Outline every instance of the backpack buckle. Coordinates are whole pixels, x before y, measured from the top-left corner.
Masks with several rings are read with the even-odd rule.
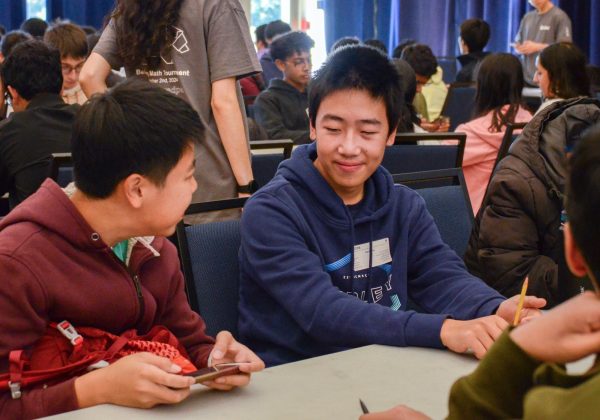
[[[83,337],[77,332],[70,322],[65,320],[57,324],[57,328],[70,342],[73,346],[77,346],[81,345],[83,341]]]
[[[14,382],[9,381],[8,384],[11,394],[12,399],[20,399],[22,394],[20,387],[20,383],[18,382]]]

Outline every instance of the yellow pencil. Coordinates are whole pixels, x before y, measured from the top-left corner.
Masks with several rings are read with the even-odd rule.
[[[528,277],[526,277],[523,284],[519,300],[517,309],[515,315],[513,326],[517,326],[519,324],[521,312],[523,307],[524,301],[526,294],[528,286]]]

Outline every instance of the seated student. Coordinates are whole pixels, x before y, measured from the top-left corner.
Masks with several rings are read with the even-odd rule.
[[[575,284],[564,267],[562,249],[562,218],[565,178],[567,171],[565,148],[566,142],[579,138],[584,130],[600,121],[600,107],[597,101],[587,98],[575,98],[552,104],[534,116],[524,129],[516,142],[512,144],[507,157],[502,160],[495,171],[475,221],[464,260],[470,272],[504,295],[511,296],[519,291],[525,277],[529,277],[529,289],[531,293],[546,299],[550,308],[579,292],[578,286],[569,291],[568,285]]]
[[[273,79],[268,88],[259,95],[254,104],[254,115],[256,120],[267,132],[270,139],[292,139],[296,145],[310,142],[309,133],[309,121],[307,112],[308,104],[307,89],[311,74],[311,50],[314,46],[314,42],[306,33],[299,31],[294,31],[279,36],[271,43],[270,52],[277,66],[283,72],[283,80]]]
[[[266,86],[268,86],[273,79],[282,79],[283,75],[282,71],[277,66],[271,56],[270,51],[265,51],[260,59],[260,64],[263,71],[262,75]],[[276,20],[269,23],[265,29],[265,38],[269,47],[274,38],[291,31],[292,29],[290,25],[280,20]]]
[[[582,375],[568,375],[563,364],[600,352],[600,298],[591,292],[585,292],[532,321],[504,333],[493,346],[474,372],[456,382],[452,388],[449,400],[449,419],[521,418],[526,419],[572,419],[597,418],[599,405],[600,377],[597,362],[592,369]],[[565,225],[565,252],[570,269],[577,276],[587,275],[591,278],[600,279],[600,253],[597,245],[600,238],[600,130],[598,127],[581,140],[571,161],[570,187],[566,206],[569,221]],[[388,411],[361,416],[360,420],[429,419],[423,414],[402,405]]]
[[[560,42],[549,46],[543,49],[539,55],[536,61],[537,70],[534,77],[534,81],[538,84],[541,90],[544,101],[535,113],[538,113],[552,103],[581,96],[589,96],[590,92],[589,79],[586,68],[586,58],[582,51],[573,44],[568,42]]]
[[[468,274],[460,258],[443,242],[432,218],[419,195],[408,188],[393,184],[391,175],[380,165],[386,146],[393,144],[404,98],[398,74],[389,60],[373,47],[349,46],[331,55],[312,83],[309,100],[312,144],[297,147],[291,158],[281,164],[274,179],[250,198],[245,207],[241,221],[239,330],[241,339],[253,348],[268,365],[275,365],[369,344],[404,346],[446,347],[459,353],[471,348],[480,358],[512,318],[516,308],[516,299],[506,300],[478,279]],[[546,302],[530,296],[526,302],[530,315]],[[418,313],[409,309],[411,300],[429,313]]]
[[[44,42],[58,49],[61,55],[61,62],[63,78],[63,86],[61,95],[64,101],[69,104],[83,104],[88,99],[83,92],[79,83],[79,75],[88,54],[88,46],[86,34],[79,26],[66,22],[58,22],[49,27],[44,36]]]
[[[420,127],[421,120],[419,117],[413,104],[416,93],[416,85],[417,87],[415,73],[411,66],[405,61],[395,57],[392,62],[398,73],[402,84],[402,90],[404,93],[404,105],[397,131],[399,133],[425,133],[426,131]]]
[[[532,114],[523,107],[522,98],[522,91],[524,86],[523,73],[521,63],[515,56],[505,53],[490,54],[482,60],[477,75],[477,91],[475,101],[474,119],[456,127],[455,131],[467,133],[467,137],[462,166],[474,214],[476,215],[482,202],[505,131],[506,123],[527,122],[532,118]]]
[[[428,131],[448,132],[449,127],[449,122],[446,121],[442,124],[433,123],[440,115],[448,90],[442,78],[443,71],[438,65],[437,60],[429,46],[422,44],[413,44],[403,48],[401,58],[408,62],[414,70],[416,74],[417,84],[417,92],[422,93],[425,98],[426,108],[426,115],[422,114],[423,120],[421,126]]]
[[[35,194],[1,221],[0,228],[0,271],[4,273],[0,287],[0,371],[7,371],[9,352],[32,346],[43,337],[49,323],[67,320],[75,327],[92,327],[118,335],[134,328],[141,336],[156,326],[167,327],[185,348],[190,361],[199,369],[209,363],[248,362],[239,368],[248,374],[265,366],[249,349],[234,340],[230,333],[221,331],[214,340],[206,335],[204,321],[189,307],[175,247],[164,237],[172,234],[185,211],[197,186],[194,176],[194,147],[204,136],[205,130],[196,112],[183,100],[154,85],[138,80],[127,80],[106,93],[94,96],[79,112],[73,130],[73,160],[76,189],[69,195],[48,179]],[[53,385],[22,389],[20,398],[12,400],[9,392],[0,393],[0,418],[35,418],[104,403],[140,407],[177,403],[189,395],[193,378],[176,374],[182,370],[168,359],[149,353],[136,353],[122,358],[111,365]],[[250,375],[232,375],[207,384],[213,388],[226,389],[247,384]]]
[[[51,153],[70,152],[70,143],[72,124],[78,106],[65,104],[60,96],[63,81],[61,73],[60,54],[57,50],[37,40],[29,40],[17,45],[2,65],[1,72],[2,82],[9,96],[14,112],[0,124],[0,195],[9,192],[9,205],[11,209],[37,190],[49,173]]]
[[[32,37],[29,33],[19,30],[15,30],[9,32],[2,37],[0,45],[0,63],[2,63],[10,53],[15,46],[21,42],[26,41],[32,39]]]
[[[457,59],[462,66],[456,77],[456,82],[475,82],[475,69],[479,62],[490,53],[483,51],[489,40],[490,36],[490,25],[485,21],[477,17],[472,19],[468,19],[462,22],[460,27],[459,46],[462,55],[458,56]]]

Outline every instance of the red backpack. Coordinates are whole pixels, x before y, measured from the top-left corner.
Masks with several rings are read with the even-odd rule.
[[[52,385],[82,374],[88,371],[106,366],[125,356],[140,352],[148,352],[168,358],[182,368],[182,373],[194,372],[197,368],[190,362],[185,349],[168,329],[162,326],[154,326],[145,336],[138,336],[136,330],[129,330],[118,336],[96,328],[83,327],[76,330],[67,320],[57,324],[51,323],[48,327],[44,336],[36,343],[31,351],[14,350],[9,353],[9,372],[0,375],[0,391],[10,390],[13,399],[21,398],[21,389],[28,387]]]

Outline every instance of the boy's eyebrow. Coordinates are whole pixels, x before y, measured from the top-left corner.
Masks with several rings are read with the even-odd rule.
[[[336,115],[332,114],[327,114],[325,115],[324,115],[322,120],[325,121],[330,120],[339,122],[343,122],[344,120],[344,119]]]
[[[383,124],[377,119],[365,119],[358,121],[363,124],[379,125]]]

